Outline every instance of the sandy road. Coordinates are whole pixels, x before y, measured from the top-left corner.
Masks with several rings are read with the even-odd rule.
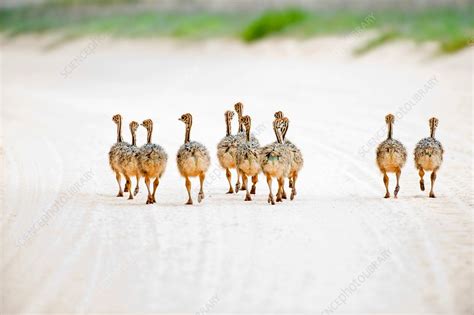
[[[327,39],[306,42],[278,41],[247,47],[232,42],[178,43],[163,41],[141,42],[103,41],[65,78],[61,73],[91,40],[81,40],[51,51],[42,51],[43,40],[3,41],[2,68],[2,158],[2,313],[197,313],[324,313],[327,309],[339,313],[423,313],[464,314],[473,313],[473,291],[472,142],[472,49],[449,57],[433,57],[431,48],[401,43],[356,59],[337,53],[348,51],[343,40]],[[293,120],[288,136],[303,149],[307,163],[300,179],[298,200],[273,207],[266,205],[267,188],[262,179],[254,203],[243,203],[243,195],[226,196],[226,178],[214,159],[206,185],[207,200],[199,205],[185,208],[186,190],[174,164],[174,155],[184,138],[184,126],[176,119],[186,111],[194,113],[193,139],[204,142],[215,157],[215,146],[224,133],[223,111],[239,100],[245,103],[262,144],[273,141],[271,122],[274,110],[282,110]],[[145,186],[134,202],[116,198],[116,183],[107,163],[107,152],[115,137],[111,115],[121,112],[127,121],[151,118],[155,121],[154,140],[164,146],[171,158],[154,206],[145,206]],[[371,140],[384,125],[384,114],[396,111],[410,101],[395,124],[395,134],[410,150],[410,158],[402,174],[400,199],[383,200],[383,181],[374,164],[374,148]],[[438,137],[446,149],[445,163],[436,183],[437,200],[420,192],[411,154],[416,142],[428,134],[427,119],[432,116],[440,117]],[[141,129],[138,142],[143,143],[146,133]]]

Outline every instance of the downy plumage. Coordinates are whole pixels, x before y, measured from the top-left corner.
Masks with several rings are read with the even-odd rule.
[[[118,114],[113,116],[112,120],[116,125],[117,129],[116,134],[117,132],[117,141],[111,148],[109,152],[109,164],[114,173],[115,173],[117,182],[119,187],[119,191],[116,197],[123,197],[123,192],[121,183],[121,179],[122,173],[120,165],[120,157],[124,155],[128,148],[129,144],[124,142],[121,134],[122,118],[120,114]],[[129,186],[126,182],[126,188]],[[128,189],[125,190],[128,191]]]
[[[226,111],[224,117],[225,115],[226,131],[226,135],[219,143],[217,147],[217,156],[220,164],[222,168],[226,169],[226,176],[228,180],[229,184],[229,189],[228,194],[234,193],[231,180],[232,179],[232,175],[230,170],[236,168],[236,162],[237,148],[239,141],[237,136],[232,134],[232,129],[231,125],[234,114],[234,112],[230,111]]]
[[[420,180],[420,188],[423,192],[425,190],[424,181],[423,176],[424,178],[425,171],[431,171],[431,187],[429,195],[430,198],[435,198],[434,190],[434,184],[437,176],[437,172],[442,165],[444,150],[442,145],[435,137],[435,132],[439,122],[437,118],[434,117],[429,120],[430,132],[430,137],[424,138],[418,142],[414,151],[415,165],[419,172]]]
[[[405,148],[401,142],[392,138],[392,131],[395,117],[391,114],[389,114],[384,118],[388,127],[388,135],[386,140],[379,144],[376,153],[376,161],[380,170],[384,175],[384,183],[386,190],[385,198],[389,198],[390,194],[388,189],[389,183],[389,179],[387,173],[391,172],[396,174],[397,184],[394,193],[396,199],[400,189],[399,180],[400,180],[401,170],[406,163],[407,153]]]
[[[168,157],[166,151],[160,145],[152,143],[153,123],[151,119],[143,120],[142,126],[146,128],[147,132],[147,143],[140,148],[139,155],[139,164],[141,173],[144,177],[148,192],[148,195],[146,204],[151,204],[156,203],[155,194],[160,182],[160,180],[166,169]],[[153,185],[153,192],[150,188],[150,181],[155,178]]]
[[[275,204],[272,188],[272,182],[275,177],[278,181],[279,187],[277,195],[277,202],[282,202],[284,179],[289,176],[291,165],[291,154],[287,146],[283,142],[283,138],[281,132],[283,121],[282,119],[276,119],[273,124],[273,128],[276,136],[277,141],[266,146],[260,149],[260,162],[261,168],[266,177],[270,192],[267,201],[273,205]]]
[[[245,127],[246,137],[246,141],[238,144],[237,151],[237,168],[238,176],[241,176],[243,180],[243,184],[246,188],[246,196],[245,201],[251,201],[251,193],[248,188],[248,178],[252,176],[253,183],[252,192],[255,193],[256,187],[258,180],[258,175],[260,171],[260,159],[259,155],[260,151],[259,147],[250,139],[251,125],[251,118],[248,116],[243,116],[241,122]]]
[[[190,140],[191,129],[193,120],[191,114],[188,113],[181,116],[180,121],[184,122],[186,126],[185,141],[178,151],[177,156],[177,163],[180,174],[186,179],[186,186],[188,194],[188,200],[187,205],[192,205],[193,201],[191,195],[191,183],[189,177],[194,177],[199,176],[200,180],[200,191],[198,197],[198,202],[201,202],[205,197],[203,189],[204,182],[206,173],[210,165],[210,156],[206,147],[201,143]]]

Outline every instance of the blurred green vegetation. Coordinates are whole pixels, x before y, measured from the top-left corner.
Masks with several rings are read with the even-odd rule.
[[[354,54],[359,55],[361,55],[382,45],[398,38],[400,38],[400,33],[399,33],[395,31],[385,31],[380,33],[375,37],[369,40],[365,43],[359,47],[355,49]]]
[[[23,34],[40,34],[53,31],[62,33],[66,39],[89,35],[100,34],[121,37],[143,37],[166,36],[193,39],[199,39],[213,37],[237,37],[246,42],[252,42],[272,36],[282,36],[302,38],[327,35],[357,36],[361,32],[369,30],[376,31],[373,38],[361,44],[353,53],[362,54],[391,41],[402,39],[409,39],[421,43],[429,41],[437,42],[441,52],[452,53],[468,47],[474,37],[474,5],[463,8],[445,7],[406,12],[390,10],[367,12],[360,12],[341,10],[316,12],[293,8],[281,10],[272,10],[260,13],[238,12],[161,12],[136,6],[137,0],[52,0],[44,4],[0,9],[0,31],[8,36],[17,36]]]
[[[50,0],[46,3],[49,4],[57,6],[79,6],[90,5],[107,6],[119,4],[136,4],[140,2],[140,0]]]
[[[273,34],[278,33],[294,25],[301,24],[308,16],[307,12],[297,9],[288,9],[286,10],[266,12],[257,18],[250,22],[250,24],[246,26],[242,33],[242,37],[244,40],[249,42],[258,40]]]

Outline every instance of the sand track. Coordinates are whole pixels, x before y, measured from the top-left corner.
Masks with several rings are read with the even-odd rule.
[[[402,43],[383,48],[358,59],[332,53],[327,47],[347,48],[343,40],[325,39],[302,42],[280,40],[246,47],[234,42],[179,43],[167,41],[105,41],[65,79],[60,73],[88,43],[87,38],[48,52],[41,49],[42,40],[29,38],[15,41],[3,41],[2,66],[3,201],[2,222],[2,313],[64,313],[83,312],[106,313],[194,313],[202,311],[233,313],[321,313],[375,261],[380,262],[374,273],[334,311],[344,313],[425,313],[466,314],[474,312],[473,293],[472,138],[472,49],[448,57],[433,57],[432,48]],[[262,176],[254,202],[243,203],[244,194],[226,196],[227,183],[224,172],[218,168],[214,148],[225,132],[222,114],[237,101],[243,101],[263,144],[273,141],[271,122],[274,110],[282,110],[293,120],[288,137],[303,149],[306,164],[298,184],[298,200],[271,207],[266,204],[268,189]],[[145,206],[146,188],[142,182],[140,195],[133,201],[116,198],[116,181],[108,166],[107,153],[115,138],[111,116],[121,112],[126,121],[152,118],[155,122],[154,140],[164,147],[171,158],[154,206]],[[410,158],[402,173],[400,199],[385,200],[382,179],[375,165],[375,147],[367,143],[384,124],[385,113],[395,113],[434,76],[436,83],[395,123],[395,136],[407,146]],[[206,184],[206,201],[199,205],[185,208],[186,190],[176,168],[174,156],[184,137],[184,128],[177,118],[186,111],[194,113],[193,139],[206,143],[214,158]],[[439,199],[432,200],[419,190],[417,173],[411,160],[415,142],[428,134],[428,118],[435,115],[441,120],[437,134],[447,153],[435,187]],[[58,202],[60,206],[39,226],[39,219]],[[138,131],[139,143],[144,143],[145,130]],[[386,261],[379,258],[384,251],[391,253]],[[193,190],[196,198],[198,181],[193,179]],[[67,192],[75,185],[80,188],[73,195]],[[390,187],[393,192],[395,178],[391,175]]]

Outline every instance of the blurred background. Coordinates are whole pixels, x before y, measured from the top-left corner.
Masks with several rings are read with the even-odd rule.
[[[362,53],[396,40],[407,39],[420,43],[429,41],[438,43],[441,53],[451,53],[464,49],[472,42],[474,21],[473,14],[474,3],[469,0],[382,0],[378,1],[358,0],[333,1],[325,0],[284,0],[278,1],[264,0],[256,1],[244,0],[234,1],[212,0],[164,0],[158,1],[120,0],[7,0],[0,3],[0,31],[8,36],[16,36],[22,34],[42,34],[46,32],[63,32],[63,40],[87,35],[104,34],[120,37],[156,37],[163,36],[196,39],[223,37],[238,38],[245,42],[252,42],[274,36],[301,38],[330,35],[338,35],[372,30],[376,32],[374,36],[361,42],[355,53]]]

